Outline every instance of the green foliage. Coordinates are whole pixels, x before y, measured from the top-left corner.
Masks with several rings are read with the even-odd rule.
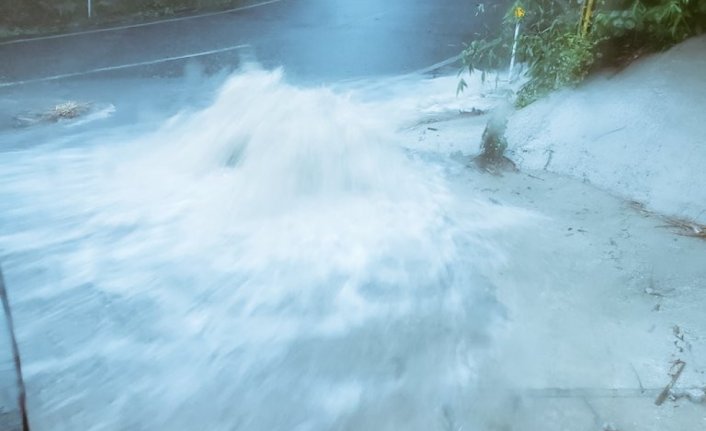
[[[604,36],[620,48],[623,55],[629,50],[643,49],[652,51],[665,49],[691,36],[703,33],[706,29],[706,0],[604,0],[600,2],[601,8],[595,15],[593,31]]]
[[[581,17],[582,5],[568,0],[524,0],[521,5],[517,3],[506,15],[502,32],[493,38],[471,42],[462,53],[463,67],[472,73],[477,70],[483,71],[505,67],[511,55],[513,31],[516,21],[513,11],[517,5],[526,9],[526,15],[521,21],[521,35],[518,42],[517,60],[527,64],[529,81],[520,89],[517,100],[518,106],[524,106],[558,88],[578,85],[594,67],[620,64],[634,57],[634,53],[665,49],[689,37],[706,31],[706,0],[598,0],[590,31],[586,36],[581,35],[579,28]],[[461,79],[457,91],[463,91],[466,83]]]
[[[517,102],[518,106],[524,106],[554,90],[564,87],[578,85],[586,76],[595,60],[594,49],[598,41],[592,38],[585,38],[575,32],[558,31],[550,32],[523,37],[521,41],[523,48],[520,52],[527,62],[532,78],[519,90]]]

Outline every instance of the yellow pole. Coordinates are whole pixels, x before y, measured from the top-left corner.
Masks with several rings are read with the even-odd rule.
[[[595,0],[585,0],[581,19],[580,30],[581,36],[585,37],[588,33],[589,28],[595,5]]]

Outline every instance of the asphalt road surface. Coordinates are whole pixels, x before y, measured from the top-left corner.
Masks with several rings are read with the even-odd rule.
[[[498,24],[507,2],[501,1],[485,7],[485,13],[479,13],[479,3],[467,0],[410,1],[406,0],[281,0],[257,7],[201,17],[193,17],[145,26],[114,29],[110,31],[88,32],[56,38],[42,38],[0,44],[0,58],[9,59],[0,63],[0,85],[82,73],[99,70],[110,70],[136,64],[159,65],[158,73],[166,73],[181,61],[161,61],[167,59],[184,60],[196,55],[210,65],[221,67],[232,65],[242,54],[242,45],[248,45],[248,52],[266,67],[284,66],[291,78],[311,82],[336,80],[412,72],[457,55],[465,43]]]

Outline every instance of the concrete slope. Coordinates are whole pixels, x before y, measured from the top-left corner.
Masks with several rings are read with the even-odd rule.
[[[706,66],[706,36],[689,40],[665,53],[642,59],[620,73],[598,76],[576,89],[559,92],[516,113],[509,122],[508,135],[512,158],[523,168],[542,169],[582,179],[627,198],[642,202],[650,209],[661,213],[706,223],[706,115],[706,88],[704,77]]]

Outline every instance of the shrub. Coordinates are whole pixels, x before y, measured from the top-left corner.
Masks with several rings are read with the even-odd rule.
[[[693,35],[703,33],[706,29],[706,0],[598,0],[592,22],[591,31],[583,35],[580,29],[582,6],[569,0],[525,0],[522,6],[527,11],[520,25],[522,29],[517,52],[518,60],[527,64],[528,81],[519,91],[516,102],[518,106],[524,106],[556,89],[580,83],[594,67],[618,65],[631,60],[639,53],[665,49]],[[513,13],[519,2],[505,16],[503,33],[491,38],[472,42],[462,53],[463,68],[469,71],[495,69],[504,65],[510,58],[513,34],[511,30],[517,21]],[[466,84],[461,79],[458,90],[462,91]]]
[[[703,33],[706,29],[706,1],[702,0],[604,0],[600,3],[601,7],[597,12],[594,19],[593,31],[605,38],[600,48],[604,53],[605,65],[628,62],[638,54],[644,52],[659,51],[670,47],[691,36]]]

